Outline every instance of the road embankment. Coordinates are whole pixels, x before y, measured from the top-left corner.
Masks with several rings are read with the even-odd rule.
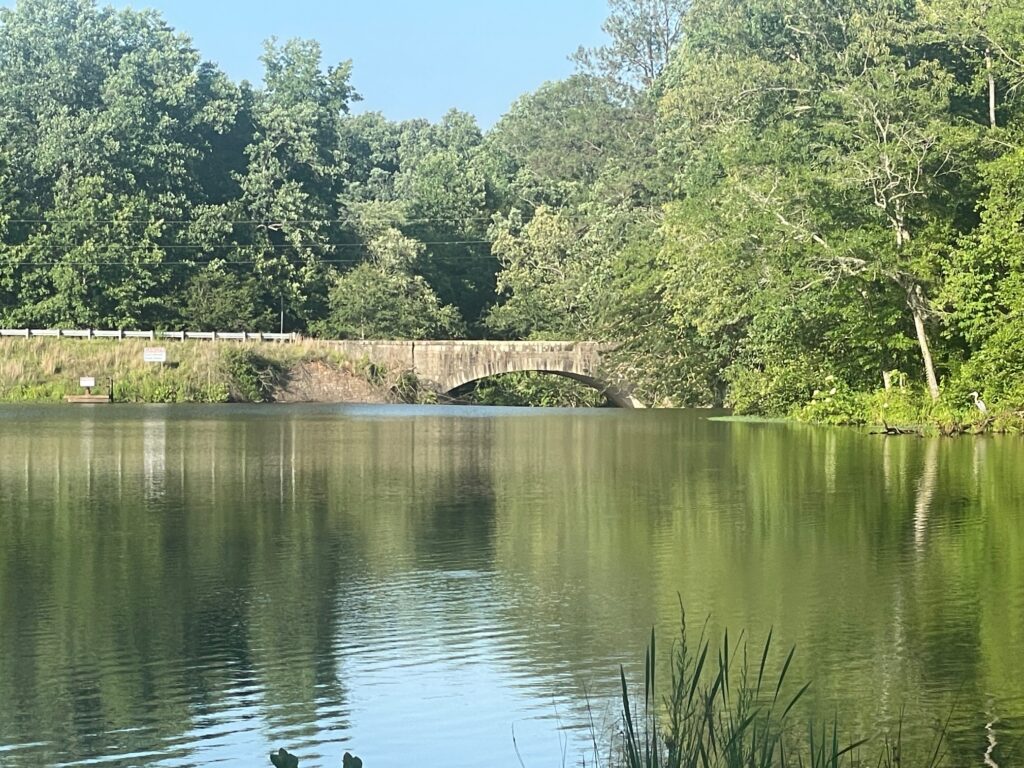
[[[347,360],[325,343],[309,339],[290,344],[195,341],[166,341],[38,338],[22,339],[0,339],[0,402],[63,402],[67,396],[84,394],[81,379],[94,378],[93,394],[113,394],[114,402],[141,403],[306,402],[390,402],[398,398],[387,375],[367,360]],[[159,346],[165,350],[165,362],[147,362],[145,351]]]

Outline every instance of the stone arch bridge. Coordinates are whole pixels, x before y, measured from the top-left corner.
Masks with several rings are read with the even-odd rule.
[[[629,384],[609,377],[602,362],[603,356],[615,349],[617,345],[594,342],[548,341],[505,342],[501,341],[391,341],[346,340],[330,342],[350,360],[367,360],[390,370],[412,372],[421,384],[445,395],[469,383],[491,376],[515,372],[543,372],[572,378],[598,390],[618,407],[641,408],[642,404],[631,395]]]

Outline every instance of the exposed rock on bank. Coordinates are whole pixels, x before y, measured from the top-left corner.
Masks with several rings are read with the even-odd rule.
[[[272,392],[272,401],[280,403],[380,403],[395,402],[394,398],[384,389],[355,374],[321,360],[300,362],[285,373]]]

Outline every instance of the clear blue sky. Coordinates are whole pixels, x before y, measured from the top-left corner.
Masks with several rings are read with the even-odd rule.
[[[604,41],[600,26],[608,11],[604,0],[110,0],[110,5],[155,8],[177,29],[190,35],[204,58],[215,61],[235,80],[260,81],[262,41],[271,36],[315,38],[322,44],[328,65],[351,58],[354,64],[353,83],[364,99],[355,111],[379,110],[392,119],[423,117],[435,120],[453,106],[474,114],[485,129],[495,122],[517,97],[548,81],[569,75],[574,67],[567,57],[580,45],[593,46]],[[0,0],[0,5],[14,6],[14,0]]]

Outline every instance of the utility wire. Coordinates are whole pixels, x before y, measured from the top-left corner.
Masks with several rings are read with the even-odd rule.
[[[245,219],[231,220],[216,219],[210,223],[195,219],[183,220],[164,219],[158,216],[146,219],[123,219],[81,218],[71,219],[17,218],[7,219],[7,223],[32,224],[152,224],[156,223],[182,225],[207,223],[212,224],[250,225],[268,228],[291,224],[355,224],[360,217],[356,216],[341,218],[250,220]],[[398,225],[424,223],[448,223],[492,221],[493,215],[412,218],[394,217],[380,217],[370,215],[366,220],[372,223],[389,223]]]
[[[178,243],[162,244],[154,242],[138,243],[96,243],[92,242],[80,243],[35,243],[29,242],[16,244],[8,243],[0,243],[0,249],[7,248],[71,249],[94,246],[98,246],[102,249],[125,248],[131,249],[150,248],[165,250],[187,250],[242,249],[253,248],[263,250],[273,250],[295,248],[311,248],[360,249],[368,252],[369,246],[364,243],[306,243],[299,245],[266,243],[268,244],[182,244]],[[489,240],[450,240],[446,241],[415,241],[419,244],[426,246],[472,245],[489,245],[493,242]]]
[[[100,267],[130,267],[139,269],[169,266],[207,266],[210,261],[200,259],[146,262],[66,260],[54,261],[4,261],[0,258],[0,267],[51,267],[62,266],[85,267],[93,266]],[[226,267],[245,265],[267,264],[274,266],[282,264],[298,267],[311,266],[308,262],[296,260],[278,261],[269,261],[249,259],[241,260],[230,260],[218,259]],[[366,260],[359,258],[322,258],[316,260],[316,264],[357,264]],[[477,260],[484,261],[490,257],[470,256],[457,257],[465,261]]]
[[[113,267],[154,268],[169,266],[207,266],[202,261],[183,260],[181,261],[162,261],[154,263],[133,263],[121,261],[109,261],[105,262],[89,261],[52,261],[0,262],[0,266],[47,267],[67,266],[78,267]],[[319,259],[318,264],[339,264],[360,263],[362,259]],[[253,260],[225,262],[225,266],[235,266],[256,265],[264,262]],[[303,262],[283,262],[288,266],[302,267],[310,265]],[[271,262],[271,266],[278,266],[282,262]]]
[[[208,222],[197,219],[167,219],[157,216],[145,219],[120,219],[86,218],[63,219],[59,218],[12,218],[4,220],[9,224],[144,224],[190,225],[192,224],[257,226],[269,229],[286,225],[309,224],[356,224],[360,216],[356,215],[341,218],[291,219],[256,220],[250,219],[234,219],[228,220],[218,219]],[[413,218],[376,216],[372,215],[366,217],[368,222],[392,224],[398,226],[415,224],[477,222],[491,222],[497,213],[488,215],[421,217]],[[546,206],[552,212],[566,218],[589,218],[590,214],[572,209]],[[537,205],[534,209],[544,206]]]

